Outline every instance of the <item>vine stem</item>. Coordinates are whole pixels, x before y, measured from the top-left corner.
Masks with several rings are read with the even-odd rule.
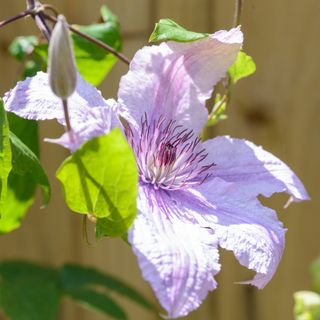
[[[128,65],[130,64],[130,60],[127,57],[110,46],[101,41],[90,36],[80,31],[71,25],[68,25],[70,31],[89,41],[102,48],[109,52],[115,56]],[[58,21],[55,17],[45,14],[44,13],[44,17],[52,22],[56,23]]]
[[[32,14],[33,13],[33,9],[28,9],[24,11],[23,11],[16,15],[4,20],[0,22],[0,28],[10,23],[23,18],[28,16]]]

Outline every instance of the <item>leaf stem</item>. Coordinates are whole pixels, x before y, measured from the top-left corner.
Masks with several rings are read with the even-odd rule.
[[[235,0],[234,14],[233,23],[233,27],[237,27],[240,23],[241,19],[241,15],[243,3],[243,0]]]
[[[128,65],[130,64],[130,60],[127,57],[110,46],[101,41],[90,36],[80,31],[71,25],[68,25],[70,31],[89,41],[102,48],[109,52],[115,56]],[[56,23],[57,19],[56,18],[46,14],[43,15],[46,19]]]

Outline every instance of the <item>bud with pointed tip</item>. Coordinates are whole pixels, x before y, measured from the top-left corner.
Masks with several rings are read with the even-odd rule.
[[[50,86],[55,95],[65,100],[75,91],[77,78],[77,73],[71,40],[67,23],[65,17],[62,15],[58,15],[58,20],[53,30],[49,46],[48,73]]]

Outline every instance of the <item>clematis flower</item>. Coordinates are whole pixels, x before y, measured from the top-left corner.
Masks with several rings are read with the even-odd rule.
[[[125,132],[135,154],[140,177],[137,202],[138,214],[129,232],[128,238],[137,257],[143,276],[151,285],[161,304],[171,319],[184,316],[198,307],[210,291],[217,287],[214,277],[220,270],[218,247],[233,251],[240,264],[256,272],[255,277],[247,283],[263,288],[275,273],[283,252],[285,240],[285,230],[275,211],[262,205],[256,197],[260,195],[268,197],[277,192],[287,192],[296,203],[309,198],[301,182],[287,165],[268,152],[248,141],[224,136],[201,142],[198,137],[209,116],[204,103],[211,96],[213,87],[225,74],[228,68],[234,61],[243,41],[242,32],[238,28],[228,31],[220,31],[204,39],[189,43],[178,43],[170,42],[143,48],[137,52],[131,63],[129,72],[120,80],[117,111],[127,122]],[[5,98],[6,109],[24,117],[35,119],[55,117],[63,124],[61,108],[48,95],[48,86],[45,74],[39,74],[34,78],[20,83]],[[90,112],[84,116],[77,105],[70,110],[74,127],[79,136],[78,145],[92,136],[107,132],[114,124],[107,124],[96,115],[110,108],[115,102],[107,102],[82,83],[88,89],[76,91]],[[73,149],[78,146],[70,146],[64,140],[64,145]],[[39,94],[40,90],[46,91],[45,95]]]

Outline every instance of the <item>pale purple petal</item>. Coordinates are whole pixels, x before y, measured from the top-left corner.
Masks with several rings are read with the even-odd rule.
[[[206,183],[192,189],[185,191],[180,191],[174,196],[181,202],[188,200],[190,206],[193,206],[194,216],[203,227],[211,228],[219,240],[219,244],[222,248],[233,251],[240,264],[248,268],[253,270],[257,273],[253,280],[245,283],[250,283],[261,289],[270,281],[276,270],[283,252],[285,240],[285,230],[282,224],[277,218],[276,212],[264,206],[255,198],[242,191],[235,183],[229,183],[217,178],[215,178]]]
[[[186,315],[199,306],[209,291],[215,289],[216,283],[213,277],[220,269],[216,244],[216,238],[210,230],[193,223],[193,218],[188,217],[188,209],[182,204],[175,201],[168,192],[161,190],[156,190],[151,186],[139,186],[138,208],[139,212],[129,233],[129,240],[136,255],[144,278],[149,281],[159,300],[171,319]]]
[[[194,42],[184,43],[176,43],[172,42],[164,43],[158,46],[145,47],[137,52],[131,63],[129,72],[121,79],[118,96],[121,107],[121,114],[135,129],[139,129],[141,118],[146,114],[150,121],[158,119],[160,115],[165,115],[167,119],[174,120],[188,128],[194,130],[196,134],[200,131],[207,120],[207,111],[205,107],[205,101],[211,96],[213,87],[225,74],[228,68],[234,61],[242,45],[243,37],[240,29],[236,28],[229,31],[220,31],[206,38]]]
[[[263,195],[268,197],[277,192],[286,192],[291,195],[294,201],[308,200],[309,196],[300,180],[288,166],[276,157],[259,146],[257,146],[251,142],[244,140],[231,138],[227,136],[221,136],[205,142],[203,144],[209,154],[206,160],[208,164],[213,162],[217,165],[212,169],[212,176],[217,177],[230,182],[235,182],[241,190],[245,191],[253,196]]]
[[[67,133],[58,139],[48,139],[48,141],[54,142],[62,145],[72,150],[76,149],[85,141],[102,134],[108,133],[114,126],[119,125],[116,115],[115,109],[117,104],[114,100],[104,100],[99,91],[86,81],[79,75],[78,78],[76,91],[68,100],[68,107],[71,125],[74,139],[71,142]],[[59,123],[64,125],[65,121],[62,103],[61,99],[55,96],[50,89],[48,81],[48,74],[39,71],[36,76],[17,83],[15,88],[5,94],[4,101],[6,111],[12,112],[23,118],[37,120],[42,120],[57,119]]]
[[[115,127],[121,127],[120,123],[116,115],[116,110],[117,104],[114,100],[110,99],[106,101],[105,100],[106,106],[101,108],[99,107],[88,109],[84,116],[86,119],[83,123],[81,118],[74,119],[73,123],[73,127],[78,131],[72,130],[71,136],[69,132],[64,134],[58,139],[45,139],[45,141],[53,143],[59,144],[73,151],[77,149],[85,142],[93,138],[101,135],[106,134],[111,131]]]

